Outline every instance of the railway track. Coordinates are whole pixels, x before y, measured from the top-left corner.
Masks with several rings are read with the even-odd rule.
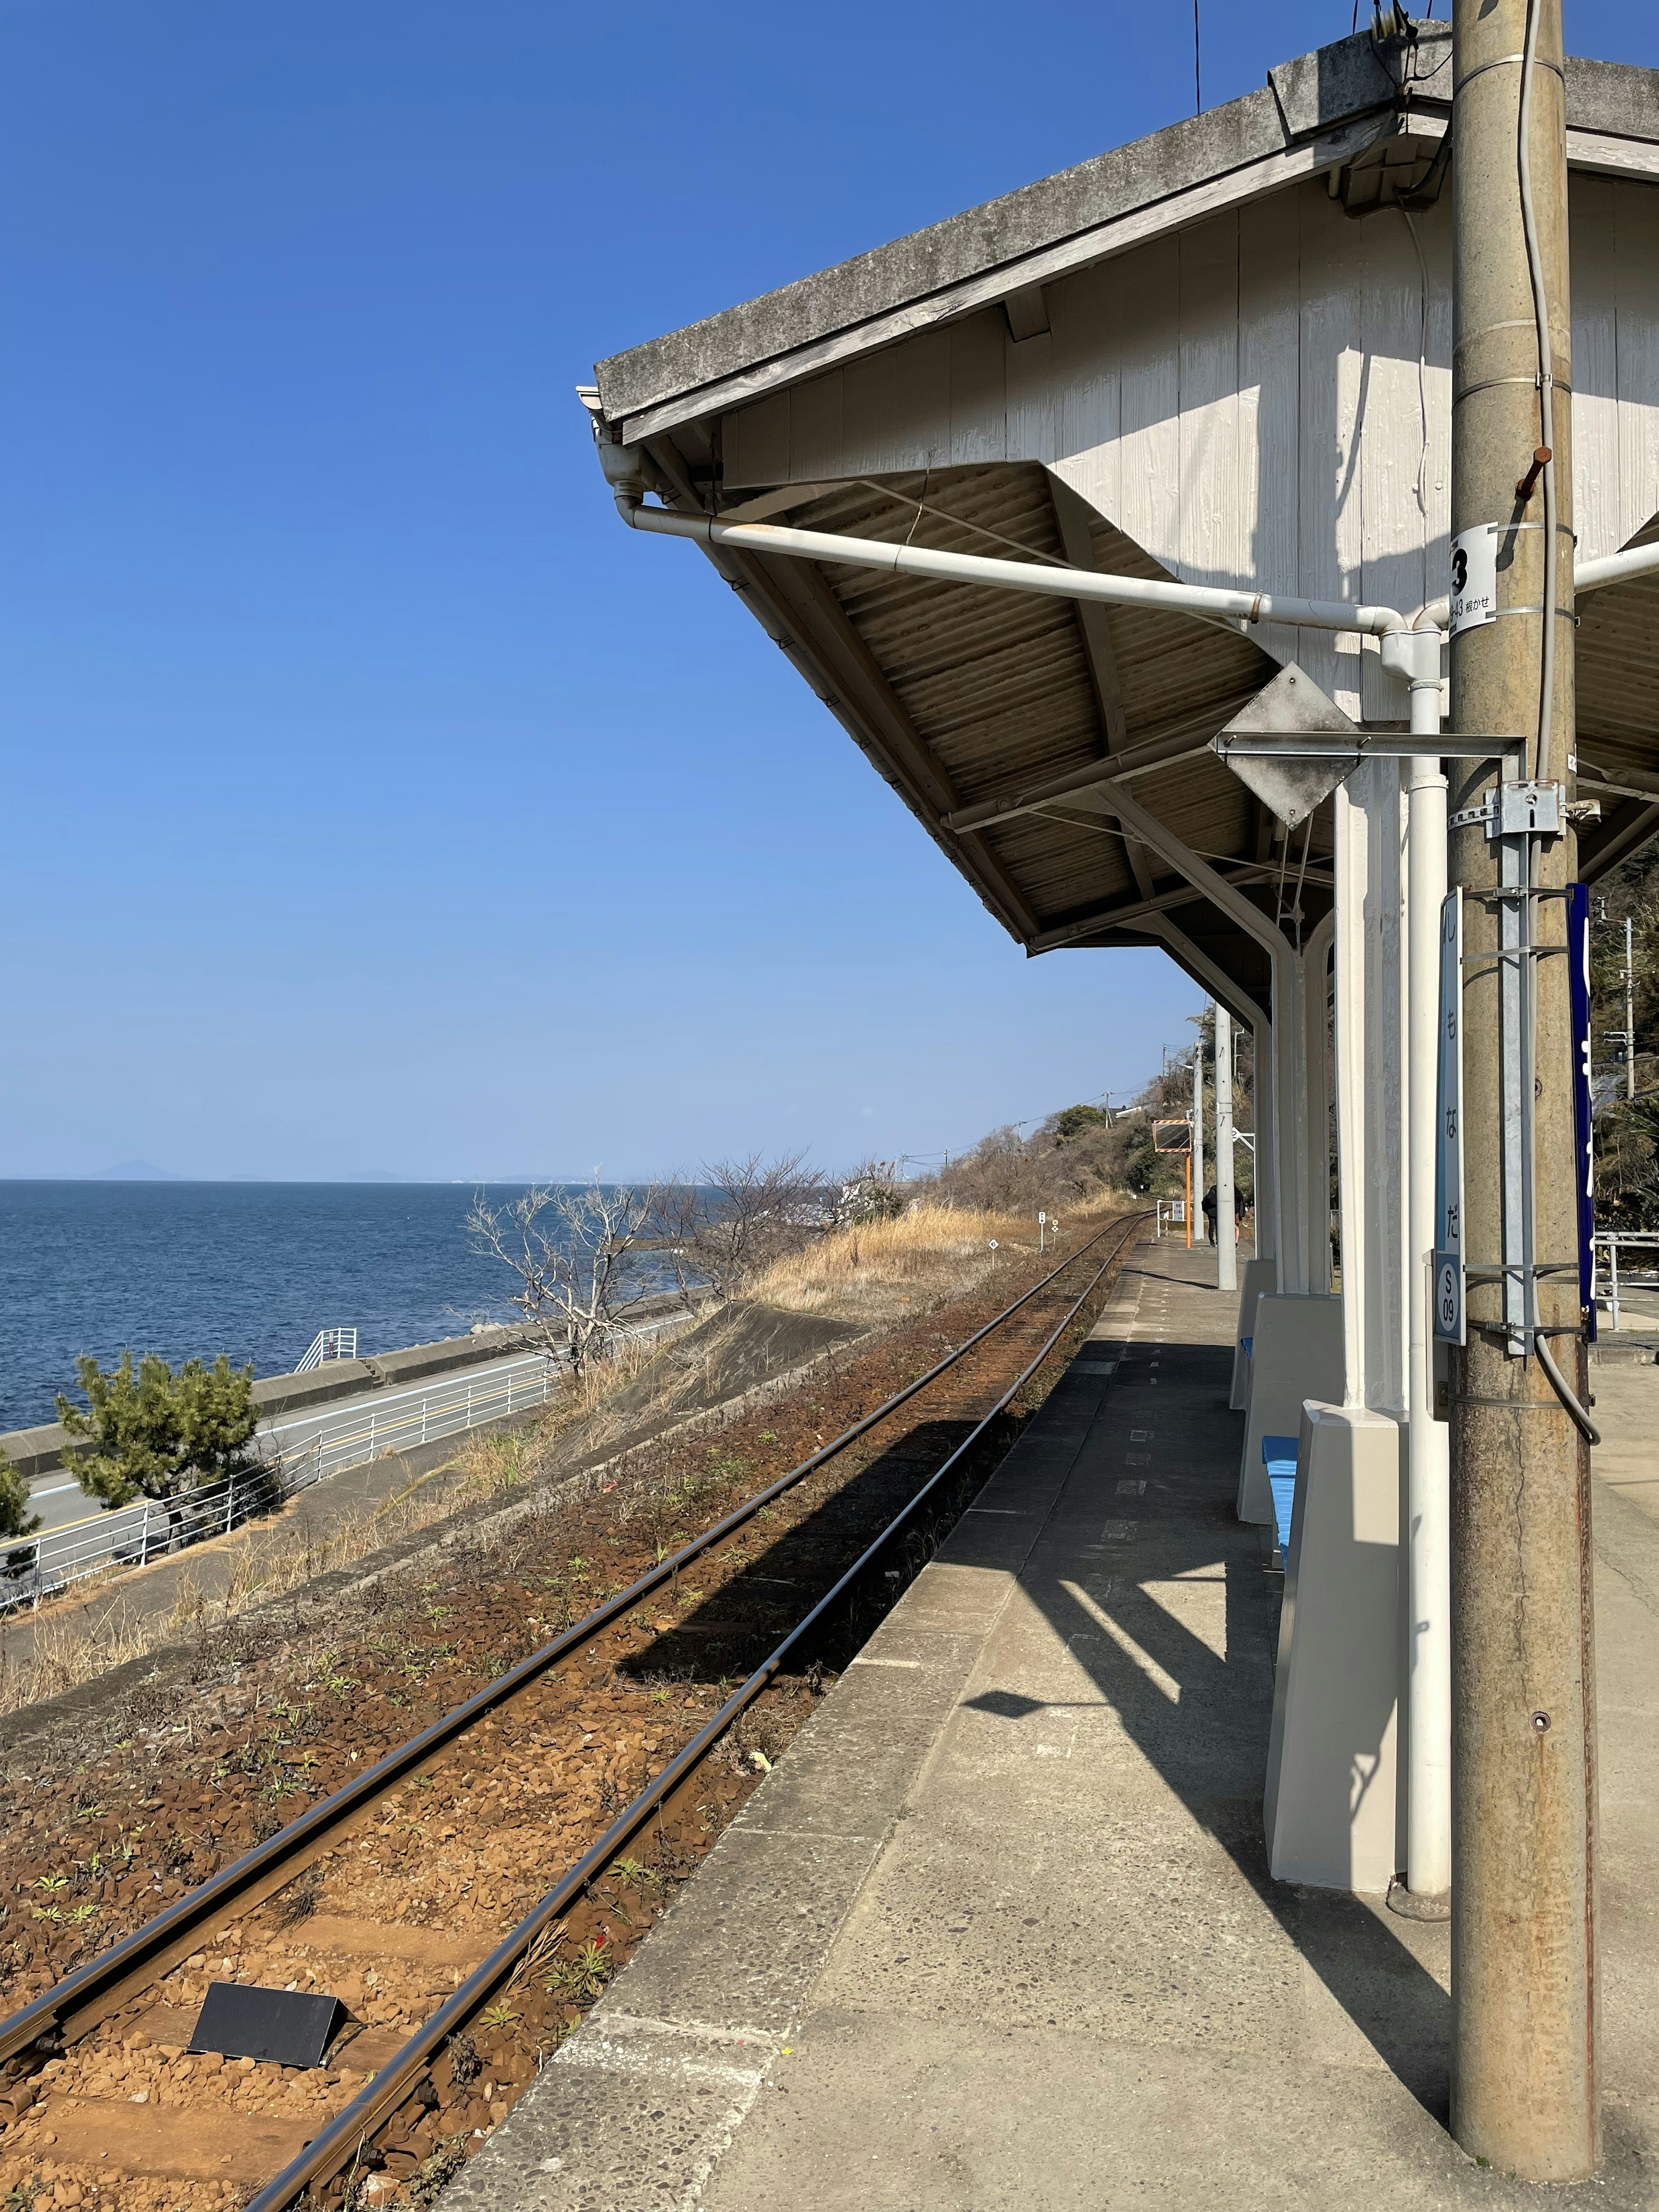
[[[15,2171],[12,2153],[53,2170],[41,2200],[138,2212],[280,2212],[302,2200],[336,2205],[429,2201],[568,2031],[767,1763],[740,1743],[769,1700],[800,1693],[815,1655],[854,1650],[1011,1441],[1010,1418],[1042,1395],[1069,1343],[1089,1327],[1140,1223],[1112,1222],[934,1364],[720,1519],[477,1692],[0,2024],[0,2172]],[[319,2067],[282,2068],[187,2050],[207,1984],[219,1980],[270,1990],[339,1994],[352,2015]],[[588,1837],[506,1934],[488,1924],[481,1846],[533,1865],[546,1850],[548,1804],[574,1770],[588,1773]],[[742,1653],[742,1677],[679,1692],[649,1666],[664,1645],[701,1641],[705,1650]],[[644,1725],[595,1748],[594,1697],[630,1667],[654,1687],[632,1697]],[[34,2202],[27,2179],[5,2204]],[[683,1617],[688,1575],[699,1612]]]

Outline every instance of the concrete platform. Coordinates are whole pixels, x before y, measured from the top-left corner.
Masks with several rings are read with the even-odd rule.
[[[778,2206],[964,2212],[1128,2206],[1374,2208],[1531,2205],[1540,2193],[1467,2162],[1446,2137],[1448,1930],[1390,1917],[1381,1902],[1271,1882],[1261,1831],[1279,1580],[1267,1571],[1262,1533],[1233,1516],[1240,1417],[1228,1409],[1236,1301],[1202,1286],[1214,1255],[1146,1247],[1091,1343],[967,1518],[830,1696],[649,1942],[443,2198],[445,2207],[525,2212],[775,2212]],[[1652,1873],[1659,1790],[1659,1528],[1632,1503],[1605,1492],[1601,1617],[1607,2167],[1597,2185],[1550,2191],[1550,2203],[1635,2208],[1659,2202],[1659,1962]]]

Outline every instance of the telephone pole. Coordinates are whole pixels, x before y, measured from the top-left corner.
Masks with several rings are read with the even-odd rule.
[[[1233,1114],[1231,1020],[1228,1011],[1217,1001],[1215,1017],[1216,1164],[1218,1264],[1218,1288],[1223,1291],[1237,1291],[1237,1232],[1233,1150],[1235,1140]]]
[[[1491,611],[1453,612],[1452,727],[1525,739],[1524,765],[1455,764],[1449,878],[1463,893],[1463,1220],[1468,1342],[1453,1357],[1450,1433],[1453,1684],[1453,2132],[1465,2151],[1528,2182],[1589,2177],[1599,2158],[1594,1844],[1595,1803],[1588,1447],[1562,1394],[1584,1401],[1586,1370],[1577,1286],[1568,960],[1532,953],[1565,944],[1564,887],[1577,874],[1574,835],[1547,787],[1571,784],[1574,693],[1567,203],[1560,0],[1455,0],[1453,586],[1489,576]]]

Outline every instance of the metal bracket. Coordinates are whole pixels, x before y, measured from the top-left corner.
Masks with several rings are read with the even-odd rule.
[[[1430,735],[1354,731],[1352,734],[1298,732],[1224,732],[1212,740],[1211,748],[1223,760],[1255,757],[1346,763],[1350,771],[1366,758],[1449,757],[1480,761],[1519,755],[1526,741],[1517,737],[1442,732]]]
[[[1565,785],[1517,779],[1501,782],[1480,805],[1453,811],[1448,817],[1448,830],[1484,824],[1488,841],[1502,836],[1559,836],[1565,820],[1566,806]]]

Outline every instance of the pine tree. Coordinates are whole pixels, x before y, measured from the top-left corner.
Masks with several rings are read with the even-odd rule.
[[[131,1352],[124,1352],[116,1369],[106,1374],[92,1356],[82,1356],[76,1364],[89,1409],[82,1412],[60,1394],[56,1401],[59,1418],[70,1435],[91,1440],[94,1449],[73,1464],[82,1491],[114,1510],[143,1497],[160,1500],[239,1473],[252,1463],[246,1449],[257,1428],[258,1415],[252,1401],[252,1367],[234,1370],[222,1352],[210,1369],[198,1359],[187,1360],[176,1376],[165,1360],[146,1353],[135,1368]]]
[[[31,1493],[27,1478],[15,1468],[3,1450],[0,1449],[0,1540],[27,1537],[40,1526],[40,1516],[30,1512]]]

